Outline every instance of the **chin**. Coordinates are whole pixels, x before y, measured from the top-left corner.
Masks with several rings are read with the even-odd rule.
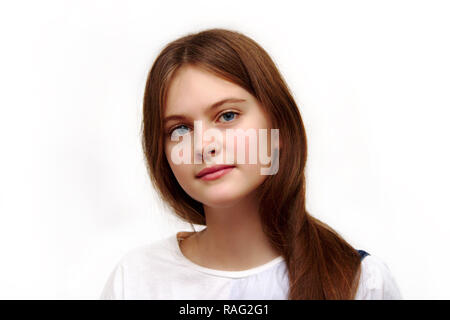
[[[235,188],[235,190],[222,190],[218,190],[219,188],[210,187],[212,189],[205,191],[200,198],[200,202],[207,206],[211,207],[220,208],[231,207],[237,202],[245,196]]]

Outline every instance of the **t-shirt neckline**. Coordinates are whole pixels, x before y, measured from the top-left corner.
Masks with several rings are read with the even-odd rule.
[[[176,255],[186,264],[191,268],[207,274],[223,277],[234,278],[240,278],[245,277],[256,274],[268,269],[284,260],[283,256],[279,256],[266,263],[256,267],[244,270],[238,271],[231,271],[214,269],[205,267],[197,264],[192,261],[185,256],[182,252],[179,245],[179,239],[182,239],[181,234],[191,234],[194,232],[184,231],[180,231],[175,233],[172,239],[175,249]]]

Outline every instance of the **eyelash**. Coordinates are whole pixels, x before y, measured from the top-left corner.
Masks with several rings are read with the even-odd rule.
[[[223,122],[225,123],[229,123],[237,119],[235,118],[240,115],[238,112],[232,111],[226,111],[219,115],[219,118],[226,114],[231,113],[235,115],[236,117],[232,120]],[[173,128],[168,131],[168,135],[171,136],[173,132],[174,131],[179,128],[183,126],[189,127],[188,126],[184,124],[180,124]]]

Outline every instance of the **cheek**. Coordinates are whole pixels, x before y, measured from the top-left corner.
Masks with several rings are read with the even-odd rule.
[[[191,192],[193,178],[193,174],[192,169],[190,165],[184,164],[175,164],[169,161],[169,164],[174,175],[177,181],[184,191],[185,190],[189,195]]]
[[[181,185],[183,181],[184,179],[185,181],[185,176],[187,175],[186,164],[175,164],[172,160],[171,156],[172,156],[173,145],[169,145],[165,147],[165,153],[167,161],[172,170],[173,173]],[[183,156],[183,152],[181,149],[179,152],[179,156],[181,157]]]
[[[175,149],[176,143],[172,143],[168,142],[165,147],[165,153],[167,161],[177,181],[180,185],[188,194],[192,196],[194,186],[195,178],[195,165],[192,158],[193,150],[190,150],[191,156],[190,163],[180,163],[178,164],[173,162],[171,157],[173,152],[177,152],[173,150]],[[179,153],[180,159],[183,158],[183,152],[182,148],[177,148]]]

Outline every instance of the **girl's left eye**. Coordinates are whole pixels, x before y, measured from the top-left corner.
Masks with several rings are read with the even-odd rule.
[[[230,111],[223,113],[219,118],[219,120],[222,116],[226,121],[224,122],[229,122],[235,119],[238,114],[238,113],[231,111]]]

